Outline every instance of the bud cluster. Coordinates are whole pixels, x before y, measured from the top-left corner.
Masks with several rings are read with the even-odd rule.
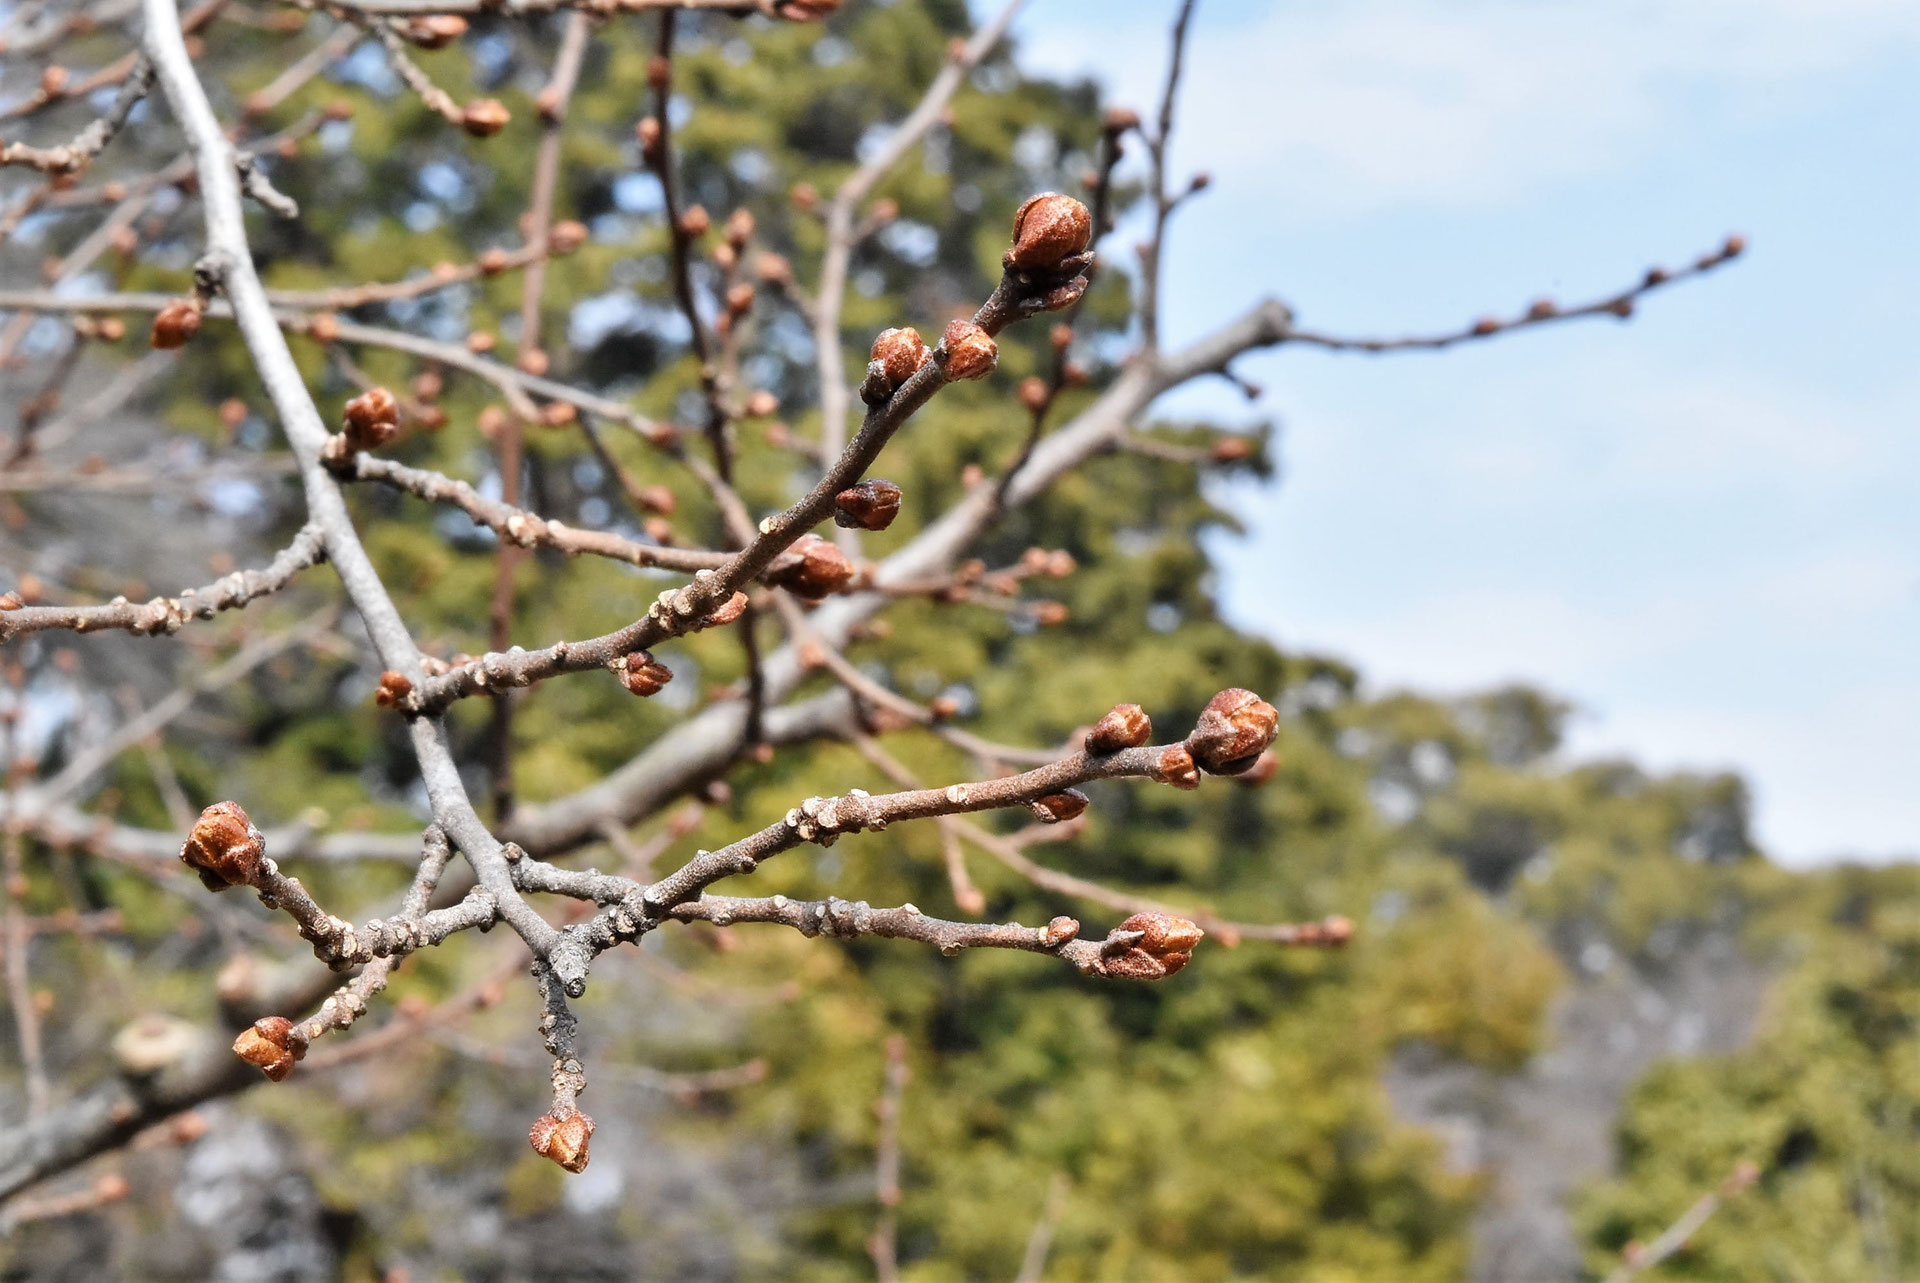
[[[308,1039],[304,1031],[284,1017],[273,1016],[260,1019],[240,1034],[233,1045],[233,1050],[243,1060],[261,1069],[269,1081],[280,1082],[288,1076],[297,1062],[305,1057],[308,1047]]]
[[[1204,932],[1192,921],[1161,912],[1145,912],[1128,917],[1109,937],[1095,966],[1100,974],[1112,978],[1143,980],[1157,980],[1178,972],[1191,960],[1192,952],[1204,937]]]

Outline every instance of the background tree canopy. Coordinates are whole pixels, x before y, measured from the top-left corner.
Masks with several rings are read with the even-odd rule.
[[[1046,587],[1070,612],[1052,628],[992,610],[905,601],[851,651],[920,698],[951,697],[968,729],[1007,743],[1054,744],[1119,700],[1184,727],[1223,684],[1252,687],[1282,710],[1278,773],[1264,785],[1177,792],[1097,785],[1085,830],[1024,858],[1241,922],[1352,916],[1358,933],[1344,952],[1209,943],[1175,981],[1108,985],[1026,956],[697,928],[607,961],[580,1007],[593,1044],[594,1166],[570,1179],[524,1145],[543,1087],[527,986],[498,986],[507,942],[466,938],[408,961],[393,984],[402,1005],[480,994],[480,1010],[383,1055],[214,1108],[205,1138],[128,1154],[129,1203],[0,1238],[9,1276],[277,1277],[866,1279],[884,1042],[903,1034],[912,1076],[902,1099],[900,1252],[908,1280],[1013,1278],[1056,1180],[1064,1190],[1047,1279],[1501,1279],[1533,1250],[1597,1277],[1746,1161],[1762,1175],[1663,1269],[1674,1279],[1895,1279],[1920,1263],[1919,1063],[1920,889],[1910,869],[1787,874],[1751,847],[1739,781],[1567,761],[1557,750],[1565,707],[1528,689],[1455,700],[1369,693],[1337,658],[1286,652],[1219,617],[1207,546],[1235,529],[1196,466],[1222,438],[1254,443],[1232,468],[1270,475],[1274,441],[1265,425],[1157,422],[999,525],[976,555],[999,567],[1034,546],[1071,552],[1079,569]],[[271,132],[342,101],[354,109],[267,167],[303,215],[250,225],[267,284],[291,290],[403,277],[519,244],[547,66],[564,16],[478,20],[460,43],[417,59],[455,98],[498,97],[514,117],[495,138],[469,140],[405,91],[372,41],[255,124]],[[811,279],[823,234],[795,187],[831,193],[916,102],[970,22],[961,0],[852,4],[824,24],[682,20],[673,117],[685,202],[753,213],[762,240]],[[1078,190],[1102,136],[1098,87],[1033,79],[1004,46],[968,79],[944,124],[877,189],[898,213],[856,251],[844,321],[856,381],[866,335],[907,322],[929,333],[992,289],[1013,209],[1035,190]],[[659,187],[638,157],[653,20],[616,17],[595,32],[569,118],[557,211],[592,234],[551,268],[542,325],[554,375],[673,422],[699,421],[699,379],[667,269]],[[365,655],[338,647],[283,656],[216,698],[161,750],[193,805],[240,796],[261,822],[414,832],[422,790],[398,720],[375,709]],[[90,1052],[143,1011],[209,1019],[236,968],[287,955],[285,933],[192,916],[146,880],[39,842],[27,844],[29,903],[119,908],[121,930],[36,943],[35,979],[50,992],[48,1061],[67,1082],[103,1077]],[[661,647],[678,680],[653,701],[593,676],[531,690],[513,719],[515,796],[535,804],[590,785],[744,670],[738,645],[717,635]],[[896,548],[959,494],[970,464],[995,474],[1027,432],[1013,389],[1054,361],[1045,324],[1003,336],[996,376],[951,388],[892,443],[882,469],[908,501],[872,552]],[[445,654],[486,648],[497,547],[490,532],[406,496],[358,487],[355,519],[416,630]],[[166,363],[145,403],[158,421],[123,424],[91,448],[240,460],[281,450],[238,337],[210,324],[190,360]],[[109,593],[177,558],[186,505],[73,495],[9,498],[8,564],[111,565],[127,579],[75,584]],[[561,427],[529,433],[523,491],[542,514],[643,534],[610,464],[671,491],[688,529],[721,528],[705,490],[661,469],[640,440]],[[797,797],[891,784],[850,745],[780,753],[622,839],[687,854],[776,819]],[[795,856],[756,875],[764,893],[849,895],[960,916],[939,829],[905,826]],[[777,508],[817,429],[811,339],[800,313],[763,299],[751,382],[780,396],[782,418],[745,424],[738,487],[756,509]],[[541,551],[518,564],[512,635],[529,646],[620,627],[660,588],[645,570]],[[56,770],[119,683],[158,693],[208,661],[119,638],[77,646],[34,640],[11,657],[65,698],[42,770]],[[1619,1173],[1569,1189],[1575,1232],[1555,1238],[1551,1200],[1502,1183],[1532,1160],[1509,1103],[1533,1090],[1605,1139],[1623,1086],[1637,1077],[1618,1122]],[[341,315],[453,341],[519,332],[519,280],[511,273]],[[389,453],[501,492],[485,384],[447,374],[441,427],[413,432]],[[302,513],[293,479],[257,471],[197,500],[216,516],[214,556],[245,565],[291,538]],[[283,35],[224,21],[201,68],[227,116],[282,72]],[[1089,383],[1063,393],[1068,414],[1113,378],[1128,348],[1129,276],[1109,267],[1077,322]],[[147,252],[101,269],[112,289],[182,291],[201,236],[177,200],[158,204]],[[293,340],[322,406],[353,395],[356,375],[401,389],[424,368],[400,354]],[[1042,921],[1076,906],[969,846],[964,855],[987,920]],[[169,806],[146,759],[127,753],[94,810],[165,829]],[[329,901],[360,908],[398,893],[399,871],[319,864],[301,874]],[[932,736],[904,736],[886,749],[924,779],[968,778],[966,759]],[[1611,1056],[1614,1091],[1555,1096],[1559,1064]],[[453,719],[463,761],[485,761],[489,710],[472,700]],[[323,607],[330,590],[310,586],[254,608],[282,624]],[[707,1091],[691,1076],[747,1066],[744,1083]],[[86,353],[103,380],[142,353]],[[0,1090],[18,1104],[12,1054]]]

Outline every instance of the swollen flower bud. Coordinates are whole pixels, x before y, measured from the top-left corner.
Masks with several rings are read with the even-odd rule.
[[[1092,240],[1092,219],[1088,208],[1077,199],[1056,193],[1042,193],[1031,198],[1020,207],[1014,220],[1013,246],[1006,257],[1006,266],[1019,270],[1042,271],[1060,268],[1065,261],[1085,252]]]
[[[1261,754],[1273,741],[1277,732],[1278,714],[1272,706],[1248,690],[1231,688],[1217,694],[1204,709],[1193,732],[1186,741],[1186,746],[1200,767],[1213,774],[1239,774],[1253,767]]]
[[[536,1120],[529,1131],[529,1140],[534,1150],[570,1173],[579,1173],[588,1167],[590,1138],[596,1126],[589,1116],[577,1110],[569,1110],[563,1114],[547,1113]]]
[[[233,1050],[243,1060],[261,1069],[268,1079],[275,1082],[284,1080],[307,1051],[308,1040],[304,1032],[285,1017],[272,1016],[258,1020],[248,1029],[242,1032],[233,1044]]]
[[[179,857],[200,875],[202,882],[212,891],[250,883],[257,874],[265,852],[264,837],[237,803],[224,800],[207,807],[191,829]]]
[[[984,378],[992,372],[997,362],[997,344],[983,328],[968,321],[956,320],[947,325],[943,338],[946,373],[951,380],[968,380]]]
[[[788,550],[775,560],[765,576],[767,582],[807,598],[822,598],[846,588],[855,578],[856,569],[850,558],[835,544],[810,533],[800,537]]]
[[[736,592],[726,601],[701,620],[702,627],[716,627],[728,625],[738,620],[744,615],[748,602],[747,595],[743,592]]]
[[[1089,798],[1077,789],[1069,788],[1057,793],[1041,797],[1030,804],[1030,809],[1042,823],[1059,823],[1074,819],[1084,813],[1089,804]]]
[[[202,308],[197,298],[171,302],[156,315],[150,335],[150,345],[156,349],[169,350],[181,348],[196,335],[201,325]]]
[[[926,364],[930,356],[914,327],[900,327],[883,330],[875,339],[870,350],[870,362],[866,379],[860,389],[862,398],[870,404],[880,404],[891,398],[895,390]]]
[[[378,448],[390,442],[397,433],[399,408],[396,398],[386,387],[376,386],[346,403],[343,413],[343,430],[350,451],[355,452]]]
[[[783,286],[793,281],[793,270],[790,262],[782,255],[770,251],[759,255],[755,262],[755,271],[760,280],[768,285]]]
[[[1124,703],[1116,706],[1100,719],[1086,736],[1085,752],[1096,755],[1115,752],[1123,749],[1145,745],[1151,739],[1152,729],[1150,719],[1138,704]]]
[[[656,660],[649,652],[640,651],[615,660],[612,667],[630,693],[643,697],[655,695],[673,679],[672,671]]]
[[[886,529],[898,515],[903,492],[898,485],[886,480],[870,479],[841,491],[835,497],[835,521],[840,527],[876,531]]]
[[[1031,412],[1037,414],[1045,410],[1050,399],[1050,391],[1045,381],[1038,377],[1031,376],[1022,380],[1018,388],[1018,397],[1022,405]]]
[[[1096,965],[1101,974],[1112,978],[1155,980],[1177,973],[1191,960],[1192,951],[1204,937],[1204,933],[1194,922],[1164,913],[1150,912],[1131,915],[1112,933]]]
[[[486,98],[472,100],[464,106],[460,122],[465,130],[474,137],[486,137],[497,133],[509,123],[511,118],[509,110],[496,99]]]
[[[415,18],[405,24],[402,32],[408,40],[420,47],[431,50],[441,49],[464,35],[469,27],[465,18],[452,14],[439,14]]]
[[[1182,790],[1193,790],[1199,788],[1200,780],[1193,756],[1184,744],[1169,746],[1161,752],[1155,764],[1152,778]]]
[[[589,238],[588,228],[583,224],[574,220],[565,220],[554,225],[549,234],[549,246],[555,254],[568,255],[578,250]]]

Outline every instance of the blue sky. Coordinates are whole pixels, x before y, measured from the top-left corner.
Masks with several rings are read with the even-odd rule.
[[[1373,686],[1462,691],[1521,677],[1574,700],[1576,753],[1624,751],[1653,766],[1736,767],[1753,783],[1760,840],[1787,862],[1920,853],[1920,375],[1909,353],[1920,331],[1920,6],[1905,0],[1587,0],[1364,0],[1287,4],[1202,0],[1192,43],[1176,160],[1214,175],[1212,189],[1182,215],[1171,244],[1167,331],[1175,343],[1271,292],[1317,329],[1375,335],[1449,327],[1488,312],[1512,314],[1543,293],[1570,302],[1626,285],[1653,263],[1678,264],[1740,230],[1753,247],[1733,268],[1647,301],[1632,322],[1559,326],[1440,356],[1361,357],[1292,349],[1243,363],[1266,391],[1255,411],[1283,424],[1281,486],[1233,494],[1253,533],[1221,548],[1233,615],[1288,645],[1334,651],[1359,664]],[[1014,26],[1030,64],[1057,72],[1099,70],[1117,100],[1147,108],[1162,72],[1170,2],[1034,0]],[[1239,396],[1220,385],[1188,394],[1183,406],[1247,415]]]

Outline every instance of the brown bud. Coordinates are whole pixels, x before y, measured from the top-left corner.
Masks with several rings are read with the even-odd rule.
[[[755,392],[748,397],[744,409],[747,416],[757,418],[771,417],[779,411],[779,399],[771,392],[763,389]]]
[[[876,226],[892,222],[899,217],[900,209],[898,202],[891,197],[883,197],[873,202],[867,213],[867,221]]]
[[[1043,941],[1048,948],[1055,948],[1077,937],[1081,927],[1077,920],[1069,916],[1061,915],[1051,919],[1044,929]]]
[[[1472,333],[1478,336],[1488,336],[1499,332],[1503,327],[1503,322],[1497,318],[1483,317],[1475,322],[1472,328]]]
[[[261,1069],[268,1079],[275,1082],[283,1081],[291,1072],[296,1062],[304,1058],[308,1045],[306,1034],[285,1017],[273,1016],[258,1020],[234,1041],[233,1050],[243,1060]]]
[[[793,281],[793,272],[790,262],[783,256],[777,253],[767,252],[759,255],[755,262],[755,271],[760,280],[768,285],[783,286]]]
[[[230,431],[236,430],[246,421],[249,412],[246,403],[238,398],[229,398],[222,402],[218,410],[219,417],[223,425]]]
[[[657,514],[669,516],[675,512],[677,503],[674,493],[669,487],[662,485],[643,486],[637,491],[635,497],[642,506]]]
[[[412,381],[412,391],[415,398],[421,402],[430,404],[438,400],[444,389],[444,381],[442,375],[437,371],[429,369],[417,374]]]
[[[331,343],[338,339],[339,333],[339,321],[333,313],[323,311],[312,316],[307,323],[307,331],[310,336],[321,343]]]
[[[1053,627],[1065,623],[1070,616],[1070,611],[1065,603],[1052,600],[1039,600],[1030,603],[1028,608],[1031,617],[1038,626],[1045,627]]]
[[[842,527],[874,531],[886,529],[898,515],[902,496],[901,487],[889,481],[870,478],[840,492],[835,497],[835,522]]]
[[[643,520],[642,527],[646,536],[654,542],[666,546],[671,546],[675,543],[674,533],[671,525],[664,517],[650,516]]]
[[[589,1163],[589,1144],[595,1125],[589,1116],[577,1110],[570,1110],[563,1114],[547,1113],[536,1120],[529,1132],[530,1142],[535,1151],[570,1173],[583,1172]]]
[[[1745,236],[1738,234],[1729,235],[1721,248],[1721,256],[1726,259],[1730,259],[1740,256],[1747,249],[1747,242]]]
[[[126,333],[126,325],[120,318],[112,316],[106,316],[97,319],[97,334],[101,340],[109,342],[117,342],[124,338]]]
[[[662,132],[659,120],[651,115],[642,119],[636,124],[635,132],[644,154],[651,156],[659,145]]]
[[[1251,787],[1263,785],[1271,780],[1277,774],[1280,764],[1279,754],[1270,748],[1258,755],[1251,767],[1239,774],[1238,779],[1241,784]]]
[[[1022,405],[1031,412],[1037,414],[1046,410],[1050,397],[1050,390],[1044,379],[1030,376],[1020,382],[1017,394]]]
[[[905,382],[927,363],[929,355],[916,329],[912,327],[901,327],[883,330],[875,339],[870,350],[870,361],[880,364],[886,381],[894,388]]]
[[[1191,921],[1163,913],[1138,913],[1125,920],[1109,939],[1097,966],[1101,974],[1115,978],[1154,980],[1179,972],[1191,959],[1192,951],[1204,937],[1204,932]],[[1136,933],[1138,938],[1128,939]]]
[[[742,617],[748,604],[748,596],[743,592],[736,592],[726,601],[702,619],[702,627],[719,627],[733,623]]]
[[[549,428],[558,428],[565,427],[575,422],[578,417],[577,407],[570,402],[555,401],[547,403],[542,409],[540,418],[542,423]]]
[[[589,231],[585,225],[575,220],[564,220],[554,225],[549,235],[549,244],[554,254],[565,255],[573,253],[589,240]]]
[[[550,367],[550,359],[545,350],[537,347],[531,347],[519,352],[515,363],[518,368],[537,377],[546,375]]]
[[[959,701],[951,696],[941,695],[928,702],[928,712],[934,721],[943,722],[957,716],[960,711]]]
[[[1350,918],[1340,915],[1331,915],[1320,924],[1320,937],[1330,945],[1344,945],[1350,941],[1354,933],[1354,925]]]
[[[743,315],[750,310],[755,297],[755,288],[750,282],[738,281],[727,288],[725,299],[727,311],[735,316]]]
[[[1054,550],[1048,554],[1042,571],[1050,578],[1063,579],[1072,575],[1078,566],[1075,558],[1066,550]]]
[[[984,329],[968,321],[955,320],[946,327],[942,343],[947,377],[957,380],[983,379],[994,370],[997,360],[997,345]]]
[[[1064,261],[1086,251],[1092,239],[1092,219],[1087,207],[1077,199],[1056,193],[1042,193],[1031,198],[1020,207],[1014,220],[1013,245],[1006,258],[1007,267],[1023,270],[1047,270],[1059,268]]]
[[[201,306],[197,300],[177,300],[166,305],[156,316],[151,329],[150,343],[153,348],[165,350],[179,349],[196,335],[201,325]]]
[[[1155,764],[1153,778],[1182,790],[1191,790],[1199,788],[1200,780],[1192,754],[1184,744],[1168,746],[1160,754]]]
[[[703,206],[694,205],[682,213],[679,226],[683,235],[690,239],[696,239],[705,235],[710,227],[711,221],[708,213]]]
[[[655,695],[672,680],[673,674],[669,668],[655,660],[649,652],[639,651],[615,661],[614,668],[622,683],[630,693],[643,697]]]
[[[223,800],[204,809],[183,844],[179,858],[200,875],[202,882],[212,890],[250,883],[258,873],[265,853],[264,837],[237,803]]]
[[[1141,120],[1137,112],[1125,106],[1114,106],[1107,108],[1102,117],[1103,128],[1110,134],[1120,134],[1140,127]]]
[[[464,106],[460,122],[465,130],[474,137],[488,137],[501,131],[510,121],[511,115],[507,108],[496,99],[474,99]]]
[[[383,386],[375,386],[346,403],[343,413],[343,426],[349,433],[365,436],[373,436],[398,425],[398,403],[393,394]]]
[[[775,560],[765,576],[767,582],[808,598],[822,598],[845,588],[855,579],[856,569],[850,558],[835,544],[810,533],[800,537],[788,550]]]
[[[49,65],[41,72],[40,89],[43,95],[49,98],[59,97],[65,90],[71,76],[66,68],[58,65]]]
[[[1551,299],[1542,298],[1531,304],[1526,314],[1528,319],[1537,321],[1554,317],[1559,313],[1558,305]]]
[[[819,203],[819,192],[812,183],[801,182],[795,184],[790,190],[790,201],[798,208],[804,211],[814,209]]]
[[[753,235],[755,228],[755,220],[750,211],[742,208],[732,212],[727,219],[723,230],[727,241],[737,249],[742,248]]]
[[[0,595],[0,611],[15,611],[23,608],[25,602],[15,593],[10,591]]]
[[[466,343],[468,350],[476,354],[484,354],[490,352],[497,346],[498,340],[496,335],[489,331],[474,331],[467,336]]]
[[[774,0],[773,8],[776,15],[790,21],[801,22],[822,20],[839,9],[843,0]]]
[[[1044,796],[1030,803],[1030,809],[1042,823],[1059,823],[1074,819],[1084,813],[1089,803],[1089,798],[1077,789],[1069,788],[1061,792]]]
[[[1277,732],[1278,714],[1272,706],[1251,692],[1240,688],[1230,688],[1216,694],[1203,711],[1186,745],[1200,767],[1213,774],[1239,774],[1253,767],[1259,756],[1273,741]]]
[[[1631,299],[1621,298],[1615,300],[1607,305],[1607,311],[1614,316],[1621,319],[1628,319],[1633,315],[1634,305]]]
[[[439,14],[420,17],[408,22],[404,30],[407,38],[415,44],[425,49],[436,50],[442,48],[463,36],[469,27],[465,18],[452,14]]]
[[[1672,278],[1668,270],[1661,267],[1656,266],[1649,269],[1642,280],[1645,288],[1652,288],[1663,284]]]
[[[381,674],[375,694],[375,702],[380,708],[391,708],[404,704],[413,689],[409,679],[398,671],[388,670]]]
[[[1215,441],[1211,449],[1211,457],[1215,463],[1226,464],[1243,461],[1252,456],[1253,444],[1248,438],[1237,436],[1227,436]]]
[[[1144,745],[1150,740],[1152,733],[1151,721],[1138,704],[1124,703],[1114,706],[1088,733],[1085,742],[1085,751],[1090,754],[1103,754]]]

